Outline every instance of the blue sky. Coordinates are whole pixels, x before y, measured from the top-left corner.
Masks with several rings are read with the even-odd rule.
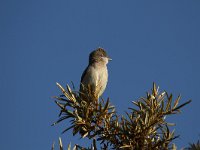
[[[64,85],[73,81],[78,89],[81,75],[88,63],[88,56],[90,52],[99,46],[105,48],[110,56],[114,60],[108,65],[109,73],[109,80],[107,88],[103,96],[105,98],[110,97],[112,104],[116,106],[118,113],[124,113],[131,105],[131,101],[136,100],[150,90],[154,81],[159,85],[161,90],[166,90],[173,93],[175,97],[179,94],[183,95],[181,103],[192,98],[192,103],[184,108],[182,114],[169,118],[169,121],[178,124],[175,128],[177,134],[182,135],[175,142],[179,148],[187,146],[189,142],[194,142],[199,139],[200,131],[200,102],[199,98],[200,88],[200,15],[200,1],[195,1],[182,0],[176,1],[142,0],[138,1],[132,0],[123,1],[115,0],[108,0],[96,1],[92,0],[80,1],[60,0],[56,1],[52,0],[36,0],[32,1],[22,0],[0,0],[0,92],[1,96],[0,115],[1,120],[0,129],[0,142],[1,148],[9,150],[16,149],[25,150],[50,149],[52,142],[57,140],[60,135],[63,139],[64,145],[67,145],[70,141],[73,143],[88,144],[85,140],[81,140],[77,137],[72,137],[70,131],[63,135],[61,135],[62,130],[69,124],[66,122],[54,127],[49,126],[57,120],[59,110],[51,96],[59,95],[60,93],[55,83],[58,82]]]

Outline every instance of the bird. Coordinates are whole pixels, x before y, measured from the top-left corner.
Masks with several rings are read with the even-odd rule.
[[[107,52],[102,48],[97,48],[97,49],[91,52],[89,56],[89,63],[88,65],[82,74],[81,79],[80,88],[79,92],[80,90],[81,95],[88,94],[85,92],[89,92],[87,91],[90,87],[90,89],[96,98],[99,99],[99,98],[103,93],[104,92],[107,85],[108,79],[108,71],[107,66],[108,62],[112,60],[107,54]],[[82,97],[84,97],[83,95]]]

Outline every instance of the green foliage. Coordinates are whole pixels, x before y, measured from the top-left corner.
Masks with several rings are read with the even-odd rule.
[[[103,99],[99,99],[95,96],[96,94],[91,91],[89,85],[86,89],[84,93],[75,92],[75,89],[71,90],[68,84],[65,90],[61,85],[57,83],[57,84],[64,96],[56,97],[56,103],[60,109],[59,120],[52,125],[54,125],[65,120],[70,120],[71,125],[64,130],[63,133],[71,129],[73,130],[73,135],[79,134],[81,138],[87,138],[93,141],[90,148],[85,148],[77,145],[72,149],[97,149],[96,143],[97,141],[100,143],[101,149],[119,149],[136,150],[140,149],[145,150],[155,150],[176,149],[176,146],[171,142],[179,136],[176,136],[174,130],[170,131],[169,126],[173,126],[175,124],[166,122],[166,116],[180,113],[180,109],[187,104],[191,102],[191,100],[179,105],[180,97],[179,95],[173,102],[173,95],[166,92],[160,93],[154,83],[151,93],[147,93],[145,97],[140,98],[138,101],[132,102],[133,106],[129,108],[130,112],[126,112],[126,116],[120,116],[116,113],[114,105],[112,106],[108,98],[105,102]],[[70,149],[71,145],[67,148]]]

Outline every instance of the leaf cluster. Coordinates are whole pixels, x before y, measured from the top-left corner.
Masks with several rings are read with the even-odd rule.
[[[190,143],[188,148],[184,149],[185,150],[200,150],[200,140],[199,140],[195,143]]]
[[[120,116],[115,112],[115,107],[111,105],[111,104],[108,98],[106,101],[95,96],[96,94],[91,91],[89,85],[86,89],[84,93],[75,92],[75,88],[73,91],[68,85],[65,90],[58,82],[57,85],[63,93],[63,96],[55,97],[57,100],[54,102],[59,106],[60,110],[59,119],[53,125],[65,120],[69,120],[71,125],[64,130],[63,133],[71,129],[73,130],[73,135],[79,134],[81,138],[87,138],[93,140],[91,148],[77,147],[75,148],[80,149],[97,149],[96,143],[98,140],[102,149],[120,149],[135,150],[139,149],[146,150],[155,150],[176,149],[172,142],[172,141],[179,136],[176,136],[174,130],[171,131],[169,127],[175,125],[166,121],[166,116],[174,114],[180,113],[180,109],[191,101],[178,105],[181,97],[179,95],[174,101],[172,95],[165,92],[160,93],[157,88],[155,84],[153,84],[153,87],[150,93],[147,93],[145,97],[143,97],[136,101],[134,101],[132,107],[129,108],[130,112],[126,112],[126,116]]]

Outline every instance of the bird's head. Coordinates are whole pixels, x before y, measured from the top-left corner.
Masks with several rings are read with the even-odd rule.
[[[101,63],[106,64],[111,60],[112,60],[107,54],[105,50],[103,48],[99,48],[95,50],[90,53],[89,60],[89,64],[97,63]]]

